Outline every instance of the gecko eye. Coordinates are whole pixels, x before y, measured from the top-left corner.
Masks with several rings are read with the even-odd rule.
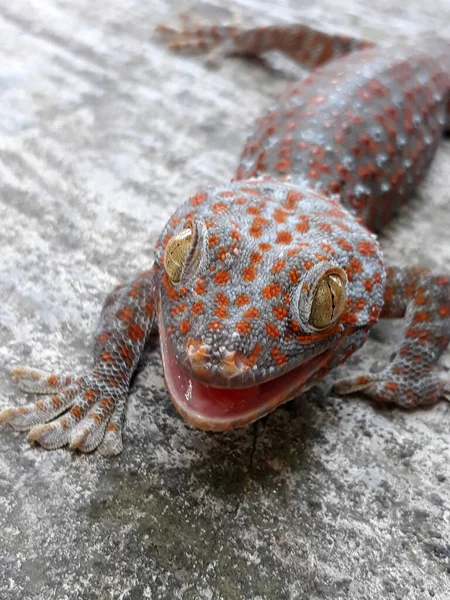
[[[332,272],[328,272],[318,283],[314,292],[309,319],[309,324],[316,330],[323,330],[335,324],[343,312],[346,305],[346,277],[344,272],[340,269]]]
[[[173,236],[169,241],[166,248],[164,256],[164,267],[172,283],[179,283],[183,271],[188,259],[188,256],[194,241],[194,234],[192,224],[188,223],[183,230]]]

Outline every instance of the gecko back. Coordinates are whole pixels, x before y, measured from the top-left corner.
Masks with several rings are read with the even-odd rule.
[[[370,47],[336,59],[316,69],[302,81],[289,85],[259,121],[255,131],[244,148],[237,174],[239,180],[266,174],[307,185],[340,197],[342,203],[353,211],[372,231],[380,231],[410,197],[424,176],[433,157],[444,129],[449,126],[448,103],[450,84],[450,43],[429,41],[423,48],[397,47],[388,51],[384,48]]]

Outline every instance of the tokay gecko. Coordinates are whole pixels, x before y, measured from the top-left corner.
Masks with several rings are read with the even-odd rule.
[[[443,132],[450,127],[450,42],[434,39],[418,45],[386,48],[345,36],[329,35],[302,25],[242,29],[231,26],[192,26],[188,23],[180,30],[160,25],[173,51],[203,51],[217,58],[229,55],[254,56],[276,49],[310,71],[309,77],[289,85],[257,123],[245,146],[233,181],[200,190],[179,207],[160,234],[153,267],[114,289],[106,299],[95,340],[93,367],[80,375],[58,375],[24,367],[13,368],[12,375],[24,391],[43,395],[36,403],[2,410],[0,420],[18,430],[29,430],[28,439],[50,450],[66,446],[86,453],[97,449],[104,455],[114,456],[122,451],[122,426],[130,383],[149,337],[159,332],[165,378],[170,397],[183,419],[201,429],[221,431],[249,424],[311,388],[363,345],[370,329],[380,318],[403,318],[403,336],[390,361],[381,371],[340,380],[333,388],[338,395],[359,392],[378,402],[412,408],[450,399],[450,383],[437,375],[436,363],[450,341],[450,278],[418,267],[385,266],[376,236],[407,202],[426,173]]]

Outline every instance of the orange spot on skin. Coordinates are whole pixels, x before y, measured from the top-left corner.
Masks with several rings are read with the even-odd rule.
[[[314,263],[312,261],[308,260],[306,261],[304,261],[303,266],[305,269],[306,270],[307,270],[311,269],[314,265]]]
[[[283,159],[279,161],[278,161],[274,167],[276,171],[290,171],[292,167],[292,162],[288,159]]]
[[[277,274],[284,268],[286,264],[286,260],[281,260],[276,262],[275,262],[272,268],[272,272],[275,274]]]
[[[220,240],[218,235],[213,235],[209,237],[208,244],[209,248],[213,248],[213,247],[217,246]]]
[[[265,330],[268,336],[275,338],[279,337],[279,329],[271,323],[266,323],[265,326]]]
[[[364,282],[364,287],[367,292],[372,292],[373,288],[373,283],[371,279],[367,278]]]
[[[185,335],[186,334],[190,331],[191,327],[189,321],[187,320],[183,320],[180,324],[179,329],[181,333]]]
[[[431,321],[431,314],[425,311],[424,312],[420,312],[414,315],[413,322],[415,323],[422,322]]]
[[[241,191],[246,194],[249,195],[258,196],[260,195],[260,191],[256,189],[247,187],[249,188],[242,188]]]
[[[353,281],[353,276],[358,273],[362,273],[363,272],[363,268],[361,263],[356,257],[352,257],[349,261],[348,265],[345,270],[348,277],[349,281]]]
[[[365,256],[373,256],[376,252],[374,244],[368,241],[361,241],[356,244],[357,247],[360,253]]]
[[[212,210],[219,213],[223,213],[228,211],[228,207],[227,204],[223,203],[216,203],[212,205]]]
[[[258,359],[262,348],[262,345],[258,343],[255,346],[245,359],[245,364],[250,367],[256,365]]]
[[[450,278],[445,276],[438,276],[440,277],[436,277],[435,282],[439,285],[446,285],[450,283]]]
[[[297,206],[298,202],[302,200],[303,196],[301,193],[293,190],[289,190],[287,195],[287,199],[285,204],[283,206],[289,210],[295,210]]]
[[[168,277],[167,273],[164,273],[162,280],[165,291],[169,298],[174,301],[178,301],[179,300],[179,296],[177,292],[170,281],[169,277]]]
[[[440,317],[445,318],[450,317],[450,304],[441,304],[439,307],[438,312]]]
[[[428,304],[429,300],[426,295],[425,292],[424,288],[419,288],[414,298],[414,303],[419,306],[424,306]]]
[[[106,342],[111,338],[111,334],[108,332],[104,332],[97,337],[97,342],[98,344],[102,344]],[[51,376],[53,377],[49,378],[48,382],[50,385],[54,385],[57,381],[57,377],[56,376]],[[53,383],[49,382],[51,378],[52,380],[56,377],[56,381]]]
[[[120,346],[119,344],[120,354],[124,361],[127,366],[130,367],[133,363],[134,358],[134,354],[132,350],[125,344],[121,344]]]
[[[243,306],[250,303],[250,298],[248,295],[244,294],[239,294],[236,298],[235,302],[236,306],[242,307]]]
[[[245,281],[250,282],[255,280],[257,276],[257,269],[253,266],[251,264],[251,266],[244,268],[242,272],[242,276]]]
[[[217,226],[215,222],[214,221],[206,220],[205,221],[205,226],[208,228],[213,228]]]
[[[262,233],[263,227],[267,225],[270,222],[266,219],[261,217],[255,217],[249,230],[249,233],[252,237],[257,238],[261,237]]]
[[[79,407],[75,406],[70,411],[73,416],[78,420],[81,418],[81,412]]]
[[[231,234],[231,238],[238,242],[241,240],[241,234],[236,230],[232,230],[230,236]]]
[[[290,326],[292,330],[294,333],[298,333],[300,330],[300,326],[298,322],[294,320],[292,320],[290,324]]]
[[[146,316],[151,317],[153,316],[154,312],[154,302],[151,298],[145,305],[145,310],[144,308],[145,314]]]
[[[283,231],[279,232],[276,239],[276,243],[279,244],[290,244],[292,241],[292,235],[290,232],[286,231]]]
[[[250,260],[251,264],[258,264],[262,261],[263,257],[262,257],[261,253],[254,251],[250,256]]]
[[[219,285],[223,286],[227,284],[228,283],[230,279],[230,275],[228,271],[222,270],[216,274],[214,279],[216,284]]]
[[[236,325],[236,330],[242,335],[246,335],[250,334],[251,330],[251,324],[246,321],[239,321]]]
[[[90,388],[84,392],[83,397],[90,403],[95,400],[95,393],[93,389],[91,388]]]
[[[196,294],[201,295],[205,293],[206,289],[206,285],[205,281],[203,277],[200,277],[196,282],[194,286],[194,290]]]
[[[106,429],[108,431],[118,431],[118,426],[115,424],[110,422],[107,426]]]
[[[288,357],[279,350],[279,348],[273,348],[271,351],[271,356],[275,363],[279,366],[283,366],[288,361]]]
[[[362,299],[359,299],[354,302],[353,302],[352,306],[355,310],[359,312],[365,308],[366,304],[365,300],[361,298]]]
[[[262,295],[265,299],[269,300],[275,297],[279,294],[281,293],[281,288],[276,284],[272,283],[264,287],[262,291]]]
[[[114,364],[115,361],[114,360],[109,352],[106,352],[102,354],[101,353],[100,357],[103,362],[106,362],[110,364]]]
[[[191,205],[196,207],[197,206],[201,205],[206,199],[208,194],[204,193],[197,193],[197,194],[191,197],[189,201]]]
[[[309,229],[309,224],[306,220],[301,222],[296,225],[296,230],[297,232],[302,234],[306,233]]]
[[[228,253],[228,249],[226,248],[222,248],[218,251],[217,255],[218,261],[219,259],[222,263],[223,262],[227,259]]]
[[[287,316],[288,314],[288,310],[283,306],[277,306],[273,307],[272,312],[276,319],[280,320],[280,321],[284,320]]]
[[[284,223],[289,215],[289,213],[282,209],[276,209],[273,214],[273,217],[276,222],[280,223]]]
[[[259,216],[261,211],[259,210],[261,209],[255,206],[249,206],[247,209],[247,213],[251,215]]]
[[[54,408],[58,408],[62,405],[62,401],[59,396],[56,395],[51,398],[51,402]]]
[[[215,302],[219,305],[226,307],[229,306],[230,302],[228,296],[222,293],[218,293],[215,297]]]
[[[290,281],[294,284],[297,284],[300,278],[300,275],[296,268],[293,268],[289,273],[289,277]]]
[[[127,329],[127,335],[131,340],[136,341],[143,339],[145,335],[143,329],[137,324],[133,324],[135,325],[130,325]]]
[[[337,242],[343,249],[347,251],[351,251],[352,250],[352,246],[350,242],[343,238],[339,238],[337,241]]]
[[[340,322],[346,324],[354,324],[358,321],[358,317],[354,313],[348,312],[344,312],[346,313],[343,313],[340,319]]]
[[[259,249],[263,252],[268,252],[272,247],[272,245],[268,243],[259,243],[258,245]]]
[[[126,323],[131,323],[134,319],[134,313],[130,306],[125,306],[116,313],[117,318],[118,318]]]
[[[389,390],[393,391],[397,391],[398,389],[398,385],[394,382],[387,382],[385,385],[385,387]]]
[[[202,314],[204,311],[204,306],[203,302],[199,301],[197,302],[195,302],[192,306],[192,313],[194,316],[198,316]]]
[[[228,310],[223,306],[220,306],[215,309],[215,313],[216,317],[220,319],[224,319],[227,318],[228,314]]]
[[[57,384],[59,380],[58,376],[56,375],[52,375],[48,377],[47,381],[48,385],[53,386]],[[106,341],[106,339],[109,339],[110,335],[109,333],[105,333],[107,334],[103,334],[103,336],[109,336],[105,339],[100,341]],[[100,340],[98,339],[102,336],[98,336],[97,340]]]
[[[211,330],[216,331],[221,329],[222,328],[222,324],[218,321],[213,321],[208,325],[208,329]]]
[[[244,318],[250,319],[254,318],[258,318],[260,314],[259,309],[255,307],[251,307],[244,312]]]

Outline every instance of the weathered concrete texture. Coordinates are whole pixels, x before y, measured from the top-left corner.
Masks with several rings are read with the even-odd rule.
[[[263,600],[450,599],[450,413],[447,404],[413,414],[376,409],[366,402],[328,397],[326,386],[280,409],[257,425],[229,434],[212,435],[193,430],[179,419],[164,388],[158,352],[151,355],[137,378],[131,400],[123,455],[115,461],[28,448],[24,435],[0,431],[0,599],[5,600],[123,599]],[[153,27],[188,5],[170,1],[14,0],[0,6],[0,217],[1,221],[0,310],[1,405],[25,401],[7,379],[7,366],[17,363],[73,370],[88,364],[91,337],[104,295],[115,283],[150,264],[152,242],[175,206],[201,185],[230,178],[251,122],[284,84],[285,76],[258,63],[229,60],[220,71],[207,71],[198,59],[171,55],[152,34]],[[443,0],[341,0],[284,0],[242,0],[234,5],[258,23],[296,20],[385,42],[432,32],[450,35],[450,3]],[[386,256],[403,264],[421,262],[439,270],[450,269],[450,142],[443,145],[419,197],[385,237]],[[391,326],[380,330],[346,369],[357,370],[367,356],[389,357]],[[199,6],[199,13],[215,19],[227,16],[211,4]],[[441,363],[448,376],[450,354]]]

